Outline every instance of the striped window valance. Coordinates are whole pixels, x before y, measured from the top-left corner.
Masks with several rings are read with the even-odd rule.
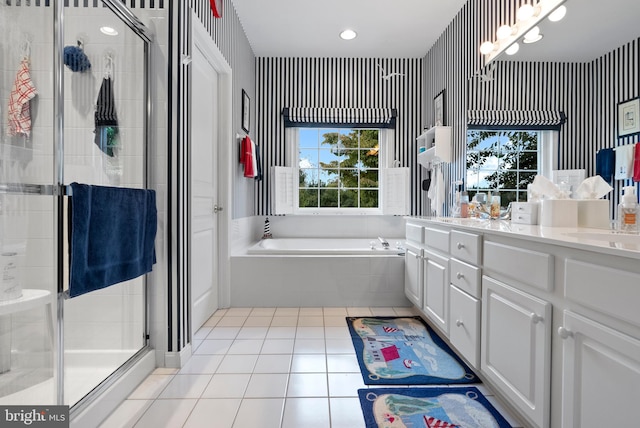
[[[566,121],[566,117],[564,113],[560,111],[538,110],[530,110],[526,111],[518,110],[468,110],[468,129],[523,129],[546,130],[557,130]]]
[[[283,109],[283,114],[285,127],[309,127],[328,126],[340,128],[395,128],[397,110],[389,108],[324,108],[302,107],[288,107]]]

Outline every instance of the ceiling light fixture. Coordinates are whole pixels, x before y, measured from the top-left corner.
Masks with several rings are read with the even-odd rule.
[[[562,5],[561,5],[548,16],[548,19],[553,22],[555,22],[559,21],[565,17],[567,11],[566,6]]]
[[[106,26],[102,26],[104,27],[100,27],[100,30],[103,34],[111,36],[115,36],[118,35],[118,31],[112,27]]]
[[[344,40],[350,40],[354,39],[357,35],[358,34],[354,31],[350,29],[346,29],[340,33],[340,37]]]
[[[525,34],[523,41],[523,42],[528,44],[537,42],[543,38],[543,34],[540,34],[540,30],[538,26],[535,26],[535,27]]]
[[[513,34],[513,31],[510,25],[503,25],[497,29],[496,35],[498,40],[502,40],[507,38]]]
[[[485,41],[487,42],[482,43],[480,47],[480,51],[483,55],[487,55],[493,52],[493,51],[495,47],[493,43],[489,41]]]
[[[516,54],[519,50],[519,45],[516,41],[516,43],[514,43],[505,50],[505,53],[508,55],[512,55]]]
[[[516,17],[518,21],[526,21],[538,15],[539,13],[539,8],[533,6],[527,3],[523,5],[518,9],[516,13]]]

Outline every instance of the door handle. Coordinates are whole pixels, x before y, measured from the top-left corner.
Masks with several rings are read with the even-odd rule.
[[[214,205],[213,212],[214,214],[218,214],[216,213],[223,211],[223,207],[216,205]]]

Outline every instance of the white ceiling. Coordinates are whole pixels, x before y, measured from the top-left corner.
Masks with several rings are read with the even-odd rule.
[[[261,57],[374,57],[407,58],[424,57],[467,0],[243,0],[232,0],[255,55]],[[339,39],[339,33],[346,28],[352,28],[359,36],[349,42]]]

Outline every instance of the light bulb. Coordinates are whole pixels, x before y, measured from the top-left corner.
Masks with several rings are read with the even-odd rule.
[[[490,53],[494,50],[494,45],[492,42],[488,41],[485,42],[480,45],[480,52],[485,55],[489,54]]]
[[[535,8],[530,4],[524,4],[517,10],[516,15],[518,21],[526,21],[533,17],[535,13]]]
[[[516,43],[512,44],[505,52],[507,55],[513,55],[519,51],[519,45],[516,41]]]
[[[350,29],[346,29],[340,33],[340,37],[345,40],[350,40],[354,39],[357,35],[358,34],[354,31]]]
[[[510,26],[508,25],[503,25],[498,28],[496,35],[499,41],[507,38],[512,35],[512,30]]]
[[[551,13],[548,17],[549,21],[555,22],[559,21],[565,17],[567,10],[565,6],[561,5]]]
[[[540,34],[540,30],[538,26],[534,27],[530,31],[525,34],[523,42],[526,43],[534,43],[542,39],[543,36]]]

